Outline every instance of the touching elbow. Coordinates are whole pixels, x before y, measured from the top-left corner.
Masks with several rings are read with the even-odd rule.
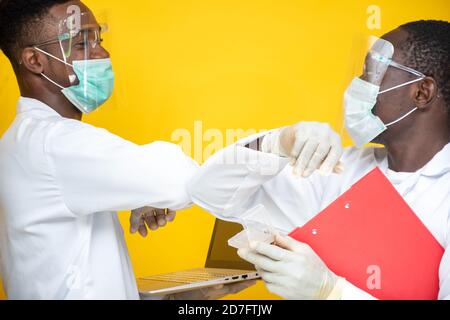
[[[190,180],[187,185],[187,191],[190,198],[193,203],[198,206],[209,212],[213,213],[217,216],[226,216],[227,214],[225,208],[217,198],[215,195],[215,191],[202,181],[202,179],[197,175]]]

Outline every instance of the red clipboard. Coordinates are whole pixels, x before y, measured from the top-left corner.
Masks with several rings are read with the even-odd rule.
[[[398,300],[434,300],[438,298],[439,282],[438,272],[444,249],[413,211],[382,172],[376,168],[360,180],[334,202],[302,227],[295,229],[290,235],[293,239],[309,244],[332,271],[366,292],[379,299]]]

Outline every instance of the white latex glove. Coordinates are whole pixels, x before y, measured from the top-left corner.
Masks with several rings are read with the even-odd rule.
[[[343,153],[342,143],[339,135],[330,128],[329,124],[314,122],[301,122],[292,126],[283,128],[271,134],[264,137],[261,148],[262,152],[273,153],[291,159],[291,163],[294,167],[294,174],[305,177],[309,177],[314,171],[319,170],[320,174],[329,175],[334,172],[341,173],[343,169],[339,161]]]
[[[241,249],[237,252],[241,258],[255,265],[265,283],[269,291],[286,299],[299,300],[326,299],[329,297],[335,286],[340,278],[330,271],[324,263],[310,247],[289,237],[285,237],[277,235],[275,245],[260,242],[251,244],[251,249]]]
[[[133,234],[137,232],[143,237],[145,237],[149,234],[147,228],[153,231],[155,231],[161,227],[166,226],[167,222],[172,222],[175,218],[177,212],[167,209],[158,209],[150,207],[144,207],[131,211],[130,222],[130,232]]]
[[[171,300],[215,300],[220,299],[230,294],[235,294],[240,292],[256,284],[256,280],[247,281],[230,284],[224,285],[220,285],[212,287],[199,289],[180,293],[175,294],[167,296],[166,299]]]

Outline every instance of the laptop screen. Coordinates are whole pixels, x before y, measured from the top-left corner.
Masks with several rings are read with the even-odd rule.
[[[237,254],[237,249],[233,248],[228,245],[228,239],[229,239],[244,229],[240,224],[228,222],[222,220],[216,219],[213,233],[211,241],[205,267],[210,268],[240,269],[245,270],[255,270],[253,265],[241,259]]]

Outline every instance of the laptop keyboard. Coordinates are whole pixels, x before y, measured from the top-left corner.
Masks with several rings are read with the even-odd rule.
[[[181,283],[187,284],[191,283],[207,281],[224,278],[234,275],[238,274],[238,271],[231,271],[227,273],[223,272],[218,272],[197,269],[193,270],[190,270],[152,276],[143,278],[144,280],[163,281]],[[242,274],[241,270],[240,274]]]

